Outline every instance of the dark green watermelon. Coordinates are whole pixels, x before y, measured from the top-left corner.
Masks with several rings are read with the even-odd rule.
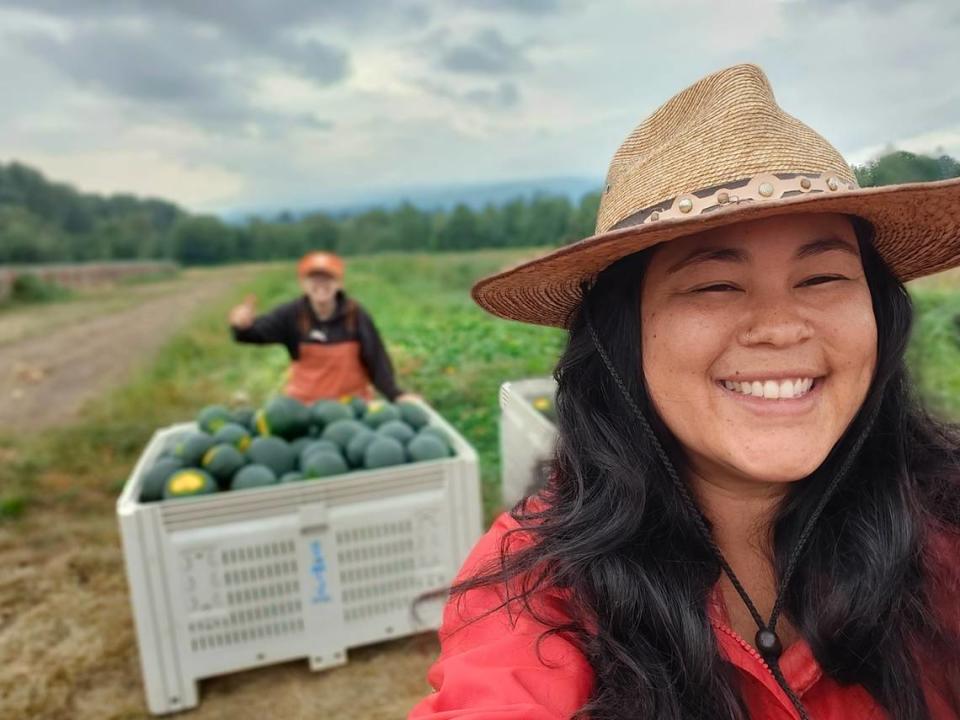
[[[367,447],[364,454],[364,467],[370,469],[399,465],[405,463],[407,458],[405,449],[401,442],[390,436],[377,434]]]
[[[252,464],[244,467],[233,477],[230,487],[233,491],[257,487],[270,486],[278,483],[278,479],[275,473],[268,466],[257,464]]]
[[[246,454],[251,462],[269,467],[275,475],[280,476],[295,469],[297,458],[289,443],[279,437],[268,436],[254,438]]]
[[[349,463],[353,467],[362,467],[364,462],[364,455],[367,447],[377,435],[373,430],[365,429],[356,433],[350,440],[346,449],[345,455]]]
[[[407,450],[413,462],[417,462],[445,458],[449,456],[450,452],[448,446],[441,440],[432,434],[421,434],[416,437],[408,444]]]
[[[152,502],[162,499],[166,482],[172,474],[184,467],[181,460],[172,456],[162,457],[145,473],[141,485],[140,502]]]
[[[319,478],[346,473],[349,469],[346,461],[340,453],[327,450],[320,450],[308,455],[305,465],[301,468],[306,479]]]
[[[361,423],[355,420],[339,420],[326,427],[321,437],[324,440],[328,440],[335,443],[341,448],[347,447],[351,438],[357,433],[367,428]]]
[[[414,429],[406,423],[401,420],[394,420],[385,422],[375,431],[379,434],[393,437],[405,445],[407,443],[415,437],[416,433]]]
[[[426,411],[419,405],[415,403],[407,401],[399,401],[396,405],[400,412],[401,419],[416,430],[418,430],[428,425],[429,421],[429,417]]]

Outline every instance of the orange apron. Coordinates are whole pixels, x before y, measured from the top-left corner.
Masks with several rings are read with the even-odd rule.
[[[320,399],[338,399],[344,396],[357,396],[372,400],[371,380],[361,358],[359,340],[328,344],[314,343],[300,343],[299,348],[299,358],[292,362],[284,393],[305,403],[312,403]]]

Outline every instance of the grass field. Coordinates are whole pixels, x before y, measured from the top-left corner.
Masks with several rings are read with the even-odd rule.
[[[934,413],[945,418],[960,421],[960,272],[952,271],[914,284],[911,288],[916,314],[913,338],[908,354],[908,363],[925,402]]]
[[[0,432],[0,556],[11,570],[0,579],[0,704],[21,709],[19,717],[143,718],[135,648],[113,514],[115,498],[136,457],[155,428],[192,417],[206,403],[242,400],[258,403],[280,387],[288,360],[283,348],[241,346],[231,343],[224,320],[229,307],[249,292],[257,293],[261,310],[296,294],[290,263],[264,267],[250,280],[241,281],[216,303],[197,309],[193,318],[130,383],[88,405],[79,423],[33,436]],[[499,503],[498,412],[497,389],[503,380],[549,374],[563,344],[562,332],[495,320],[475,307],[466,292],[474,279],[520,259],[525,252],[482,252],[446,255],[382,256],[350,260],[348,289],[370,309],[390,349],[402,388],[420,393],[467,437],[480,454],[486,515],[489,520]],[[211,681],[204,686],[204,703],[195,717],[253,718],[272,713],[286,717],[335,717],[345,707],[355,708],[355,717],[399,717],[402,708],[425,691],[424,671],[436,649],[432,639],[417,638],[352,653],[349,665],[334,672],[311,675],[301,662]],[[919,314],[909,360],[929,404],[940,414],[960,419],[960,286],[960,275],[929,281],[912,288]],[[229,268],[188,274],[189,283],[233,271]]]

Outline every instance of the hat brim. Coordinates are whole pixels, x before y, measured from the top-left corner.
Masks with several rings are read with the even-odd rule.
[[[335,280],[341,280],[341,275],[328,267],[310,267],[312,268],[307,268],[300,273],[301,277],[307,277],[311,275],[322,275],[327,276]]]
[[[311,275],[325,275],[337,281],[342,280],[342,273],[333,268],[328,265],[317,265],[305,267],[300,269],[298,274],[300,278],[305,278]]]
[[[960,178],[935,182],[913,183],[845,191],[834,195],[817,194],[728,206],[707,214],[623,228],[592,236],[476,282],[471,293],[475,301],[488,312],[503,318],[534,324],[566,328],[580,301],[582,283],[592,281],[599,272],[619,259],[666,241],[735,223],[782,215],[808,213],[840,213],[858,216],[873,224],[875,247],[896,276],[904,282],[960,265]]]

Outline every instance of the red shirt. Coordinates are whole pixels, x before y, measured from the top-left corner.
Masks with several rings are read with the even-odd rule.
[[[428,680],[435,691],[413,709],[408,720],[556,720],[568,718],[588,701],[593,683],[593,671],[579,650],[567,640],[554,634],[543,639],[537,653],[537,641],[545,628],[526,613],[502,609],[470,624],[466,621],[501,603],[497,588],[483,586],[447,603],[440,632],[442,648],[440,657],[429,671]],[[860,686],[842,687],[823,673],[803,639],[790,645],[781,656],[781,670],[812,716],[818,720],[879,719],[889,717]],[[721,653],[741,674],[740,690],[752,718],[768,720],[797,720],[799,716],[757,651],[730,628],[717,592],[707,608]],[[474,548],[460,572],[460,579],[473,575],[492,558],[497,558],[504,533],[519,524],[504,512]],[[930,687],[926,688],[933,720],[958,720],[941,695]],[[547,597],[539,611],[561,620],[563,611]],[[959,594],[952,592],[950,613],[960,622]],[[948,566],[955,569],[957,554],[953,554]],[[511,540],[524,537],[518,533]]]

